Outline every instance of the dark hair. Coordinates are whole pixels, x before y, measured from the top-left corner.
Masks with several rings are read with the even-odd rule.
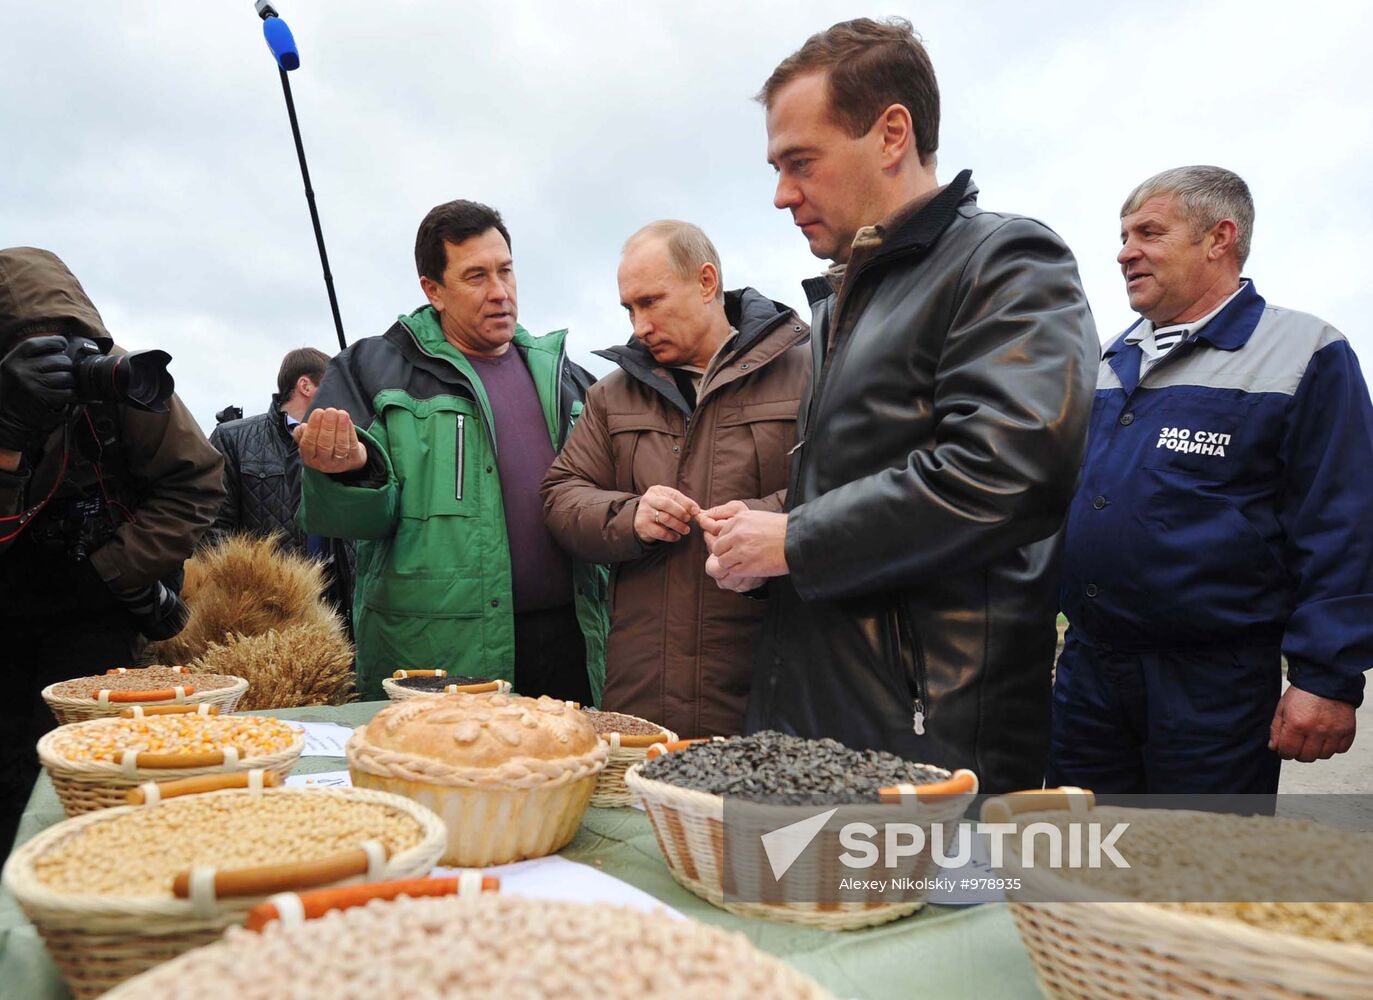
[[[303,347],[290,351],[283,360],[278,372],[277,383],[279,401],[284,403],[291,395],[297,382],[301,376],[307,376],[316,387],[321,381],[330,360],[330,356],[315,348]]]
[[[435,207],[429,211],[419,226],[415,246],[415,258],[418,275],[441,283],[447,264],[446,242],[458,244],[495,228],[510,247],[511,240],[499,212],[483,204],[466,200],[455,200]]]
[[[854,138],[867,134],[882,111],[893,104],[902,104],[911,115],[921,164],[928,163],[937,150],[940,112],[938,84],[929,55],[908,21],[895,17],[880,21],[864,18],[839,23],[810,37],[803,46],[777,66],[755,99],[769,109],[778,91],[796,78],[820,70],[827,72],[831,119]]]

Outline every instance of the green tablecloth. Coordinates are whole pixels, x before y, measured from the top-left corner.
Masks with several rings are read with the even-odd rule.
[[[712,906],[679,886],[668,873],[645,815],[636,809],[589,809],[576,839],[560,853],[565,858],[594,866],[649,893],[690,918],[746,934],[757,947],[775,954],[823,984],[838,997],[1039,997],[1031,966],[1004,904],[960,908],[928,907],[912,917],[867,930],[832,932],[739,917]],[[8,892],[0,892],[0,995],[28,1000],[64,1000],[69,996],[38,935]],[[41,777],[18,829],[20,843],[64,817],[48,778]],[[344,706],[285,710],[257,713],[293,719],[356,725],[367,720],[385,703],[373,702]],[[301,758],[295,771],[299,774],[341,769],[345,765],[339,758]]]

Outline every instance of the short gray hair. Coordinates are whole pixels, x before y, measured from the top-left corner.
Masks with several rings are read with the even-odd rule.
[[[1189,222],[1194,235],[1198,237],[1224,219],[1231,219],[1236,225],[1236,254],[1241,268],[1249,257],[1254,217],[1254,208],[1251,193],[1245,181],[1233,172],[1217,166],[1195,165],[1175,168],[1157,174],[1138,185],[1125,200],[1120,213],[1122,218],[1135,212],[1149,199],[1162,195],[1173,194],[1177,196],[1182,216]]]
[[[687,280],[695,280],[702,265],[709,262],[714,268],[718,279],[717,299],[722,300],[724,295],[723,274],[719,255],[714,245],[701,228],[691,223],[679,220],[665,219],[650,223],[637,231],[627,239],[622,249],[622,256],[635,244],[646,239],[660,239],[664,241],[670,265],[675,273]]]

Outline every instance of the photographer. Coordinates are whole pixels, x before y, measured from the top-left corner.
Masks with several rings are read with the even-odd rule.
[[[187,612],[177,593],[182,566],[223,500],[222,461],[171,389],[163,352],[126,354],[117,347],[79,282],[54,254],[31,248],[0,249],[0,637],[0,838],[0,855],[8,848],[38,769],[34,742],[55,723],[39,694],[47,684],[137,662],[144,639],[170,638],[184,626]]]

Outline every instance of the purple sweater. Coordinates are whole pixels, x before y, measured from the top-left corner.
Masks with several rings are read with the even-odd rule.
[[[555,456],[543,412],[531,375],[518,350],[512,347],[496,358],[466,356],[484,385],[494,417],[498,467],[511,561],[514,612],[539,611],[572,604],[572,569],[568,557],[558,548],[544,525],[540,485]]]

